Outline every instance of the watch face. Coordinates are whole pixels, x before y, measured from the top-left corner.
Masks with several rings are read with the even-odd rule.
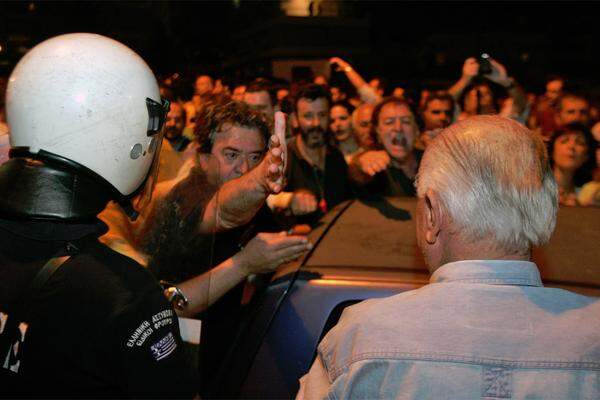
[[[182,310],[186,307],[188,303],[187,299],[178,287],[174,286],[171,286],[165,289],[165,295],[168,301],[172,304],[174,308]]]
[[[183,298],[179,298],[172,304],[178,309],[183,310],[187,304],[187,301]]]

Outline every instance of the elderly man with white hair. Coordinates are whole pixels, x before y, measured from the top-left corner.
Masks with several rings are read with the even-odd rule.
[[[476,116],[446,128],[428,147],[421,162],[416,184],[418,199],[416,221],[418,242],[431,273],[430,284],[418,289],[387,298],[366,301],[345,310],[340,320],[319,345],[317,357],[309,373],[302,378],[298,398],[501,399],[509,398],[600,399],[600,300],[559,289],[543,287],[537,266],[530,261],[530,248],[548,242],[555,226],[557,206],[557,189],[542,140],[517,122],[496,116]]]

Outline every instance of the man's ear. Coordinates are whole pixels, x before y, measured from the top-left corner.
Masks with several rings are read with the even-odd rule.
[[[297,117],[296,112],[292,112],[290,116],[290,120],[292,128],[295,130],[299,128],[298,118]]]
[[[445,224],[446,220],[445,210],[442,205],[441,200],[437,192],[431,189],[428,189],[424,197],[425,227],[425,238],[428,244],[435,244],[439,235]]]
[[[219,170],[219,166],[216,157],[211,154],[207,153],[198,153],[197,157],[197,161],[204,172],[205,170],[207,179],[211,184],[220,186],[223,182],[220,181]]]

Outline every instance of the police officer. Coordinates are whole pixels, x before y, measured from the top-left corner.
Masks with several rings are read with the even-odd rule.
[[[133,261],[100,244],[97,239],[107,228],[96,217],[109,200],[117,200],[132,217],[143,201],[133,204],[131,198],[146,199],[151,190],[162,139],[162,126],[169,103],[161,101],[158,86],[152,71],[138,55],[121,43],[99,35],[78,33],[54,37],[36,46],[22,58],[11,75],[7,91],[7,116],[11,131],[11,159],[0,167],[0,372],[2,397],[193,397],[196,391],[193,370],[187,366],[175,313],[150,273]]]

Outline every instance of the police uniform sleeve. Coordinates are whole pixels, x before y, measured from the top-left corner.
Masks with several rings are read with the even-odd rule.
[[[134,302],[116,316],[111,330],[113,334],[113,348],[118,352],[114,356],[114,363],[117,370],[121,386],[133,397],[140,398],[192,398],[197,394],[197,367],[192,363],[193,357],[183,345],[180,334],[177,316],[171,306],[166,300],[158,286],[153,287],[138,295]]]

